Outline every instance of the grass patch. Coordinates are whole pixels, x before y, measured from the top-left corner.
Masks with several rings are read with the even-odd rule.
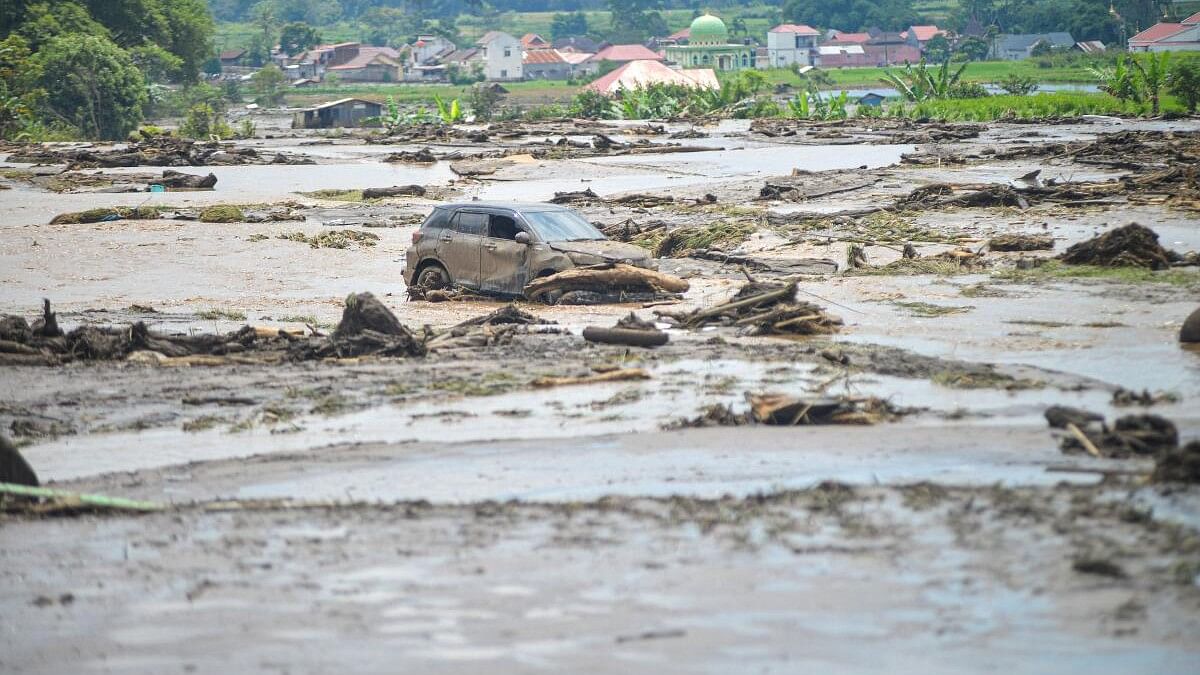
[[[715,248],[726,249],[742,243],[755,231],[755,224],[732,221],[722,221],[705,227],[695,228],[680,228],[671,231],[664,236],[660,236],[655,246],[655,257],[665,257],[683,255],[690,251]],[[634,243],[647,248],[651,248],[635,239]],[[642,238],[649,240],[652,236]]]
[[[843,274],[849,276],[892,276],[925,275],[948,276],[980,273],[979,269],[964,265],[952,260],[936,259],[901,259],[883,266],[874,266],[846,269]]]
[[[307,244],[312,248],[324,248],[347,249],[354,245],[369,247],[375,246],[379,240],[379,236],[369,232],[348,229],[322,232],[311,236],[299,231],[277,235],[277,239],[287,240]]]
[[[995,272],[992,278],[1021,283],[1054,280],[1104,280],[1116,283],[1138,284],[1143,283],[1160,283],[1190,288],[1200,288],[1200,272],[1183,268],[1156,271],[1140,267],[1106,267],[1086,265],[1068,265],[1058,261],[1049,261],[1031,269],[1012,269]]]
[[[244,214],[241,208],[235,205],[217,205],[204,208],[200,213],[199,220],[206,223],[226,223],[241,222],[245,220]]]
[[[985,372],[970,370],[949,369],[935,373],[930,380],[935,384],[954,389],[980,389],[989,388],[1010,390],[1031,389],[1039,389],[1045,386],[1041,381],[1026,379],[1018,379],[1011,376],[989,370]]]
[[[430,389],[441,392],[463,396],[488,396],[505,393],[517,388],[520,384],[515,377],[505,372],[491,372],[479,378],[459,378],[455,377],[438,380],[430,384]]]
[[[243,321],[247,318],[244,312],[236,310],[214,309],[208,309],[196,313],[197,318],[205,320],[216,320]]]
[[[91,209],[79,212],[70,212],[57,215],[49,223],[53,225],[64,224],[82,224],[123,219],[130,220],[152,220],[160,218],[160,210],[155,207],[140,207],[134,208],[121,207]]]
[[[298,323],[315,326],[320,326],[320,324],[315,316],[309,315],[290,315],[276,319],[277,321],[287,323]]]
[[[912,118],[957,121],[983,122],[1007,119],[1022,119],[1056,117],[1073,117],[1090,114],[1123,116],[1144,115],[1149,113],[1149,103],[1122,102],[1104,93],[1074,92],[1053,92],[1025,96],[1013,95],[997,95],[974,99],[954,99],[930,101],[889,108],[889,114]],[[1163,112],[1184,112],[1184,106],[1170,97],[1163,97]]]
[[[206,415],[183,422],[181,426],[182,431],[190,433],[205,431],[214,427],[225,420],[216,416]]]
[[[960,295],[967,298],[998,298],[1011,297],[1011,294],[984,283],[965,285],[960,288]]]
[[[953,306],[939,305],[918,301],[891,301],[892,304],[907,311],[910,316],[921,318],[931,318],[968,312],[975,308],[972,306]]]
[[[334,201],[355,202],[364,202],[362,189],[321,189],[319,190],[304,192],[299,192],[300,195],[312,198]]]

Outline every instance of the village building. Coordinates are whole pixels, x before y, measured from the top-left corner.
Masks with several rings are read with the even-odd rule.
[[[297,111],[293,116],[292,127],[308,129],[363,126],[366,121],[379,118],[382,114],[382,104],[357,98],[345,98]]]
[[[624,45],[609,45],[589,57],[575,68],[578,74],[594,75],[598,72],[602,63],[607,62],[619,65],[635,61],[645,60],[660,61],[665,60],[662,55],[640,44],[628,44]]]
[[[483,73],[486,79],[492,81],[513,81],[523,79],[523,50],[520,40],[502,31],[490,31],[480,38],[476,44],[480,49],[483,66]]]
[[[727,72],[755,67],[756,50],[752,45],[730,43],[728,30],[724,22],[716,16],[706,14],[694,19],[689,29],[688,43],[684,45],[667,46],[665,52],[666,59],[687,68],[712,68],[718,71]]]
[[[908,30],[903,33],[906,40],[909,45],[917,48],[923,52],[930,40],[939,35],[946,35],[946,31],[940,29],[935,25],[913,25]]]
[[[1002,34],[997,36],[993,42],[991,49],[990,57],[999,60],[1023,60],[1032,57],[1035,50],[1041,45],[1054,49],[1072,49],[1075,45],[1075,39],[1067,32],[1054,32],[1052,33],[1024,34]]]
[[[815,65],[817,44],[821,32],[807,25],[783,24],[771,29],[767,34],[767,54],[770,67],[790,67],[795,64],[801,66]]]
[[[1133,52],[1192,51],[1200,51],[1200,12],[1177,23],[1159,23],[1129,39],[1128,44],[1129,50]]]
[[[564,53],[568,52],[579,53],[593,54],[610,45],[606,43],[599,43],[585,36],[572,36],[557,39],[553,42],[552,47],[557,50]]]
[[[629,62],[588,84],[584,89],[608,95],[612,95],[624,90],[630,91],[658,84],[668,84],[700,89],[720,89],[720,84],[713,69],[709,68],[685,69],[673,69],[656,60],[638,60]]]
[[[244,65],[244,58],[248,52],[244,49],[222,50],[218,56],[220,63],[223,68],[235,67]]]
[[[857,44],[825,44],[817,47],[814,65],[828,69],[874,66],[878,64],[874,61],[874,57],[867,54],[863,45]]]
[[[435,35],[420,35],[415,42],[408,46],[409,62],[413,65],[430,65],[438,63],[447,55],[457,50],[456,44],[444,37]]]
[[[552,48],[552,44],[537,34],[531,33],[526,33],[520,40],[523,49],[527,51],[532,50],[548,49]]]
[[[551,49],[537,49],[526,51],[523,58],[523,75],[526,80],[565,80],[571,78],[573,71],[573,67],[558,51]]]

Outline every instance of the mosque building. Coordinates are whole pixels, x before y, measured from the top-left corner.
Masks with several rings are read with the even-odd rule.
[[[667,45],[665,55],[667,60],[678,64],[684,68],[711,68],[719,72],[735,71],[755,68],[755,48],[748,45],[730,43],[728,30],[724,22],[719,18],[710,14],[706,14],[695,19],[690,26],[687,45]]]

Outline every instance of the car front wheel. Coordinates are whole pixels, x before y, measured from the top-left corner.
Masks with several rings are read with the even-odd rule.
[[[422,269],[418,276],[415,285],[427,289],[439,289],[448,287],[450,284],[450,279],[446,270],[441,266],[437,264],[431,264]]]

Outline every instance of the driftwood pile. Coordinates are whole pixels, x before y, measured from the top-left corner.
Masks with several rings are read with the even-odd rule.
[[[698,417],[683,420],[670,424],[667,428],[686,428],[724,426],[739,426],[759,424],[779,426],[828,425],[871,425],[894,420],[909,412],[894,407],[883,399],[868,397],[799,398],[783,394],[756,394],[746,393],[745,397],[750,407],[744,412],[736,412],[732,406],[718,404],[704,408]]]
[[[687,281],[655,270],[619,263],[607,263],[596,265],[573,268],[551,275],[535,279],[527,284],[524,290],[526,298],[538,302],[586,304],[597,302],[638,300],[684,293],[690,288]]]
[[[1044,415],[1051,428],[1067,431],[1060,442],[1063,453],[1086,453],[1096,457],[1120,458],[1147,457],[1178,448],[1179,436],[1174,424],[1161,416],[1150,414],[1137,414],[1124,416],[1116,420],[1112,427],[1108,427],[1103,415],[1076,408],[1055,405],[1047,409]]]
[[[656,195],[637,193],[608,198],[602,197],[589,188],[581,191],[556,192],[549,202],[556,204],[602,204],[637,207],[654,207],[674,203],[674,198],[670,196]],[[713,197],[712,202],[717,201]]]
[[[1040,250],[1051,250],[1054,246],[1054,238],[1050,235],[1043,235],[1011,233],[994,236],[987,243],[988,250],[995,252],[1024,252]]]
[[[510,343],[515,334],[524,327],[546,325],[553,325],[555,322],[546,322],[510,304],[489,314],[473,318],[463,322],[442,333],[428,336],[425,343],[426,349],[431,352],[443,351],[462,348],[476,348]]]
[[[796,300],[797,288],[796,282],[788,283],[749,282],[731,300],[711,307],[695,310],[689,313],[674,313],[661,310],[655,311],[658,316],[682,328],[697,329],[710,325],[735,326],[745,335],[819,335],[837,332],[842,324],[841,318],[827,314],[818,304]]]
[[[424,337],[415,335],[400,323],[392,313],[369,292],[347,297],[341,323],[332,335],[300,336],[280,329],[246,326],[232,333],[220,334],[168,335],[150,331],[143,322],[121,327],[81,326],[65,333],[58,328],[56,316],[46,300],[42,317],[30,325],[23,317],[8,315],[0,317],[0,365],[55,365],[78,360],[126,360],[159,365],[221,365],[227,363],[264,363],[373,355],[382,356],[421,356],[425,354]]]
[[[279,153],[269,156],[261,154],[255,148],[241,147],[215,142],[200,142],[175,137],[161,136],[122,147],[102,150],[89,147],[60,149],[44,148],[17,153],[9,157],[8,161],[16,163],[55,164],[67,164],[69,169],[156,166],[178,167],[196,166],[262,164],[315,164],[311,158],[296,156],[290,156]]]

